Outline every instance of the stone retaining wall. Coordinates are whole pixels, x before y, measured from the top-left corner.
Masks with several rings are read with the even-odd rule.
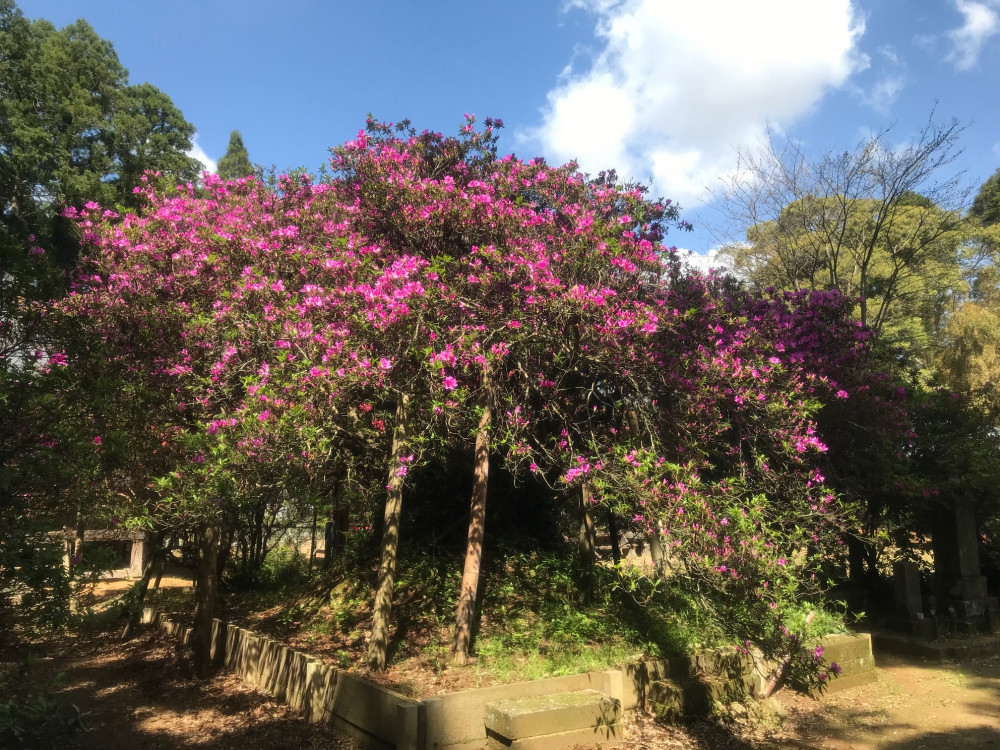
[[[239,675],[244,681],[305,712],[307,720],[331,724],[367,747],[383,749],[422,750],[426,747],[424,722],[425,710],[421,703],[376,684],[332,667],[267,637],[216,619],[213,628],[211,656],[215,663]],[[142,619],[185,644],[190,645],[191,629],[146,607]]]
[[[649,685],[659,680],[713,673],[722,676],[750,676],[748,660],[722,652],[710,651],[687,657],[648,661],[627,667],[456,692],[417,701],[375,683],[334,668],[274,640],[215,619],[211,651],[215,663],[238,674],[242,679],[305,713],[309,721],[329,723],[368,747],[412,750],[469,750],[485,746],[487,738],[484,717],[487,704],[581,690],[597,690],[620,704],[622,711],[645,705]],[[875,677],[870,635],[834,635],[822,640],[826,659],[843,664],[844,672],[830,687],[848,687]],[[142,620],[189,645],[192,630],[146,606]]]

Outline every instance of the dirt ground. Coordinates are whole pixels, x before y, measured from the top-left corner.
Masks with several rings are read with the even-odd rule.
[[[353,744],[330,728],[307,723],[300,713],[247,686],[234,676],[224,672],[202,682],[194,677],[189,651],[144,625],[138,636],[126,643],[119,640],[117,630],[48,642],[41,645],[43,657],[38,668],[49,676],[62,671],[66,678],[55,691],[55,698],[81,715],[85,729],[60,747],[100,750],[207,748],[220,750],[354,748]]]
[[[354,748],[354,744],[331,728],[306,723],[300,714],[224,672],[203,682],[194,678],[188,651],[143,625],[134,639],[123,643],[118,637],[118,629],[66,637],[38,644],[39,671],[50,676],[63,671],[66,676],[55,697],[81,713],[86,730],[61,746],[90,750],[146,748],[216,748],[223,750]],[[918,658],[876,654],[878,680],[872,684],[827,695],[819,700],[778,692],[778,716],[770,711],[759,717],[753,705],[739,707],[714,721],[681,727],[665,726],[637,713],[626,718],[625,750],[713,750],[718,747],[751,750],[839,750],[926,748],[1000,747],[1000,648],[991,657],[941,664]],[[163,586],[191,585],[181,575],[164,578]],[[0,665],[22,655],[21,651],[0,654]],[[115,595],[115,586],[102,585],[100,599]]]
[[[930,662],[919,658],[876,654],[879,682],[829,696],[820,701],[797,697],[783,699],[789,713],[785,726],[790,741],[777,747],[841,750],[868,748],[891,750],[906,748],[935,748],[1000,747],[1000,655],[949,663]]]
[[[202,683],[194,678],[187,650],[144,625],[136,639],[124,644],[114,631],[70,637],[41,644],[40,669],[51,675],[62,670],[67,677],[57,692],[58,700],[78,708],[88,729],[64,746],[90,750],[146,748],[217,748],[221,750],[353,748],[353,743],[330,728],[306,723],[301,715],[224,673]],[[752,720],[737,712],[736,718],[682,727],[667,727],[635,714],[627,719],[625,749],[711,750],[715,748],[809,750],[1000,747],[1000,656],[943,665],[910,657],[880,656],[877,683],[829,695],[820,700],[778,693],[786,716]]]

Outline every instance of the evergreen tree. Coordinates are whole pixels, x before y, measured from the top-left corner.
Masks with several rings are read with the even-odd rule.
[[[230,133],[230,140],[225,154],[219,161],[217,167],[217,173],[220,178],[230,180],[246,177],[254,174],[254,169],[251,163],[241,135],[237,129]]]
[[[173,181],[195,181],[200,173],[200,163],[188,155],[194,130],[167,95],[148,83],[132,86],[111,42],[101,38],[84,19],[58,30],[48,21],[26,19],[13,0],[0,0],[0,415],[0,550],[19,550],[25,541],[27,512],[22,485],[32,470],[28,458],[40,449],[43,398],[37,390],[38,374],[57,352],[49,300],[63,295],[68,277],[63,271],[78,256],[80,230],[60,214],[65,207],[80,208],[92,200],[111,210],[137,207],[141,198],[133,193],[145,170],[157,171]],[[6,590],[6,572],[0,570],[0,589]]]
[[[1000,223],[1000,168],[993,175],[984,182],[974,200],[969,212],[969,216],[976,219],[985,227],[991,226]]]
[[[0,0],[0,155],[0,243],[25,248],[32,234],[36,243],[65,261],[75,257],[75,241],[59,214],[62,208],[95,201],[106,207],[137,205],[133,190],[146,170],[158,171],[177,181],[195,181],[201,164],[188,155],[194,130],[166,94],[147,83],[129,86],[127,69],[121,64],[110,41],[100,38],[86,21],[79,20],[58,31],[49,21],[26,19],[13,0]]]

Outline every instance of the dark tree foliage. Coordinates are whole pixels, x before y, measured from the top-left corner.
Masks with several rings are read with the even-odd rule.
[[[187,155],[194,130],[167,95],[148,83],[129,86],[127,69],[121,64],[111,42],[98,36],[84,19],[58,30],[46,20],[27,20],[12,0],[0,0],[0,156],[0,240],[5,244],[26,242],[33,234],[40,245],[68,260],[75,255],[75,241],[57,214],[65,206],[81,206],[90,200],[109,206],[136,206],[133,190],[145,170],[153,170],[180,181],[197,180],[200,164]]]
[[[1000,168],[993,175],[984,182],[974,200],[969,212],[969,216],[980,221],[983,226],[989,226],[1000,223]]]
[[[73,480],[52,463],[46,467],[34,460],[43,447],[41,433],[70,421],[70,408],[58,413],[52,408],[53,395],[41,387],[42,373],[51,366],[55,334],[48,302],[66,292],[67,268],[79,254],[79,231],[61,212],[94,201],[113,211],[137,207],[140,198],[132,192],[148,169],[175,181],[194,181],[201,165],[187,154],[194,130],[168,96],[149,83],[131,85],[110,41],[100,38],[84,19],[58,30],[48,21],[26,19],[13,0],[0,0],[0,416],[0,628],[21,620],[56,622],[57,617],[43,607],[49,600],[39,595],[36,609],[30,592],[62,592],[65,583],[59,555],[11,559],[23,550],[40,549],[37,511],[25,499],[29,487],[45,484],[50,488]],[[95,413],[94,402],[76,404],[84,413]],[[22,603],[15,613],[9,604],[17,598]]]
[[[217,167],[217,173],[220,178],[227,180],[232,180],[250,176],[254,173],[254,168],[249,159],[248,153],[240,132],[235,130],[231,132],[228,146],[224,155],[219,161]]]

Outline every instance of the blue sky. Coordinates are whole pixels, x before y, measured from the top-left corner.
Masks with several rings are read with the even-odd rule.
[[[697,230],[668,237],[670,243],[707,254],[720,240],[708,227],[721,221],[710,200],[721,176],[734,168],[737,148],[757,145],[768,126],[814,153],[850,148],[870,132],[892,125],[889,141],[903,142],[915,134],[935,106],[939,121],[956,117],[966,125],[956,169],[975,188],[1000,165],[1000,0],[507,0],[491,3],[426,0],[310,1],[190,0],[19,0],[28,18],[46,18],[59,27],[82,17],[114,45],[134,84],[146,80],[166,92],[198,130],[197,146],[209,161],[223,156],[232,129],[240,129],[253,162],[285,168],[320,166],[329,148],[354,137],[369,111],[382,120],[411,119],[416,127],[455,132],[465,113],[502,118],[506,124],[501,147],[526,158],[543,155],[551,164],[577,158],[587,172],[615,166],[624,176],[651,181],[655,193],[678,201]]]

